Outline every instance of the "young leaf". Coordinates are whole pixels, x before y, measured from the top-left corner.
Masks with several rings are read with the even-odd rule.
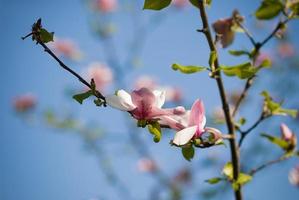
[[[93,95],[92,91],[90,89],[89,91],[79,94],[73,96],[74,99],[81,104],[83,103],[83,101]]]
[[[249,62],[234,66],[221,66],[220,69],[228,76],[236,76],[240,78],[241,79],[247,79],[253,77],[259,69],[257,67],[251,66],[253,65]]]
[[[232,180],[233,178],[233,167],[231,162],[227,162],[229,163],[226,163],[222,171],[223,174],[228,177],[229,180]]]
[[[267,139],[272,143],[278,146],[284,150],[287,150],[289,146],[289,144],[284,140],[278,137],[272,136],[264,133],[262,134],[261,135],[261,136]]]
[[[272,61],[269,59],[264,59],[260,65],[259,64],[259,68],[270,68],[272,64]]]
[[[153,137],[154,142],[156,142],[156,143],[160,141],[161,137],[161,129],[160,124],[156,121],[154,122],[150,122],[152,123],[148,124],[148,129],[150,133],[154,135],[154,139]]]
[[[54,34],[52,31],[51,33],[49,32],[45,29],[41,28],[40,31],[40,38],[41,42],[46,43],[50,42],[51,41],[55,41],[53,40]]]
[[[171,1],[172,0],[145,0],[143,9],[159,10],[160,10],[164,8],[165,8],[170,5]]]
[[[191,144],[190,146],[184,147],[182,147],[182,153],[185,159],[189,161],[191,161],[191,160],[194,156],[195,152],[194,148]]]
[[[183,73],[186,74],[190,74],[203,71],[208,69],[206,67],[198,66],[185,66],[178,64],[177,65],[176,63],[172,65],[172,69],[176,71],[177,70],[178,70]]]
[[[285,116],[287,115],[291,116],[295,118],[297,115],[297,110],[293,109],[286,109],[281,107],[281,103],[275,102],[273,101],[271,96],[270,95],[267,91],[263,91],[261,94],[264,98],[264,103],[266,111],[270,113],[272,115],[281,115]]]
[[[234,56],[240,56],[245,55],[250,56],[250,52],[243,50],[231,50],[227,51],[230,52],[228,53]]]
[[[263,1],[260,6],[255,13],[256,18],[263,20],[267,20],[271,19],[275,17],[282,11],[283,11],[284,7],[280,0],[264,0]]]
[[[211,178],[207,180],[204,181],[210,184],[216,184],[223,180],[223,178],[219,177],[213,177],[215,178]]]

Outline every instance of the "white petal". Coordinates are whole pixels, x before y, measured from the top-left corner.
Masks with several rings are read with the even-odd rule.
[[[155,96],[155,106],[159,108],[161,108],[165,102],[166,95],[165,91],[155,90],[154,89],[153,93]]]
[[[200,125],[199,123],[200,128],[198,129],[203,130],[204,130],[204,128],[206,124],[206,118],[204,115],[201,123]]]
[[[112,107],[121,110],[126,111],[130,111],[136,108],[137,107],[133,104],[132,99],[130,94],[123,90],[119,90],[113,95],[108,95],[106,98],[107,104]]]
[[[173,143],[180,146],[183,145],[187,144],[192,138],[196,132],[197,126],[192,126],[187,128],[186,128],[176,133],[174,138]]]

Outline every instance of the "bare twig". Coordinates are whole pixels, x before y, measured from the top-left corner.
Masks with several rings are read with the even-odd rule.
[[[277,163],[281,162],[290,158],[290,156],[282,155],[284,156],[282,156],[277,159],[272,160],[265,163],[261,165],[256,168],[252,169],[249,173],[251,175],[253,175],[258,172],[266,168],[267,167]]]
[[[234,138],[230,140],[229,141],[231,153],[231,157],[233,166],[233,176],[234,180],[237,180],[239,176],[240,171],[239,150],[239,149],[236,143],[235,136],[235,129],[233,120],[231,115],[230,114],[229,104],[228,104],[224,87],[219,69],[219,62],[217,57],[215,61],[214,65],[210,66],[212,67],[212,72],[214,72],[216,76],[215,77],[220,95],[223,109],[225,117],[226,123],[228,129],[228,133]],[[215,52],[217,55],[217,50],[213,41],[212,35],[209,26],[208,20],[205,9],[205,4],[203,0],[198,0],[201,19],[203,26],[202,32],[203,32],[206,37],[211,52]],[[242,197],[241,186],[236,190],[235,191],[235,198],[238,200],[242,200]]]
[[[239,146],[240,148],[241,146],[243,142],[243,141],[248,134],[253,130],[261,123],[266,119],[269,117],[270,117],[270,115],[266,115],[263,111],[260,116],[256,122],[250,127],[245,131],[243,131],[239,130],[241,134],[241,137],[238,144]]]

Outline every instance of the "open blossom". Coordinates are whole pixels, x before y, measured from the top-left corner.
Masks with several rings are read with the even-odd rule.
[[[298,165],[290,171],[289,174],[288,179],[289,177],[289,182],[293,185],[299,187],[299,165]]]
[[[88,75],[88,79],[92,80],[91,79],[93,78],[95,82],[96,86],[98,90],[103,91],[108,85],[112,83],[113,79],[113,74],[111,69],[106,65],[102,63],[96,62],[89,64],[87,71]]]
[[[151,159],[147,158],[143,158],[139,160],[137,164],[137,167],[139,171],[144,172],[152,172],[156,170],[157,170],[157,166],[155,162]]]
[[[61,56],[65,56],[65,57],[75,61],[80,60],[82,56],[82,52],[79,50],[77,46],[72,40],[68,39],[62,39],[54,37],[54,42],[50,43],[50,47],[57,55]]]
[[[205,134],[205,133],[209,133],[212,138],[212,143],[215,143],[221,140],[221,132],[217,129],[209,127],[205,127],[206,123],[206,120],[204,106],[202,101],[198,99],[194,103],[192,107],[190,112],[186,111],[184,116],[183,114],[182,117],[178,116],[175,118],[171,116],[166,116],[162,117],[161,123],[165,123],[175,130],[178,130],[173,140],[173,144],[180,146],[187,144],[191,139],[194,139],[201,138],[206,135]],[[207,144],[202,144],[205,145]]]
[[[179,114],[185,112],[185,111],[182,107],[178,107],[174,109],[161,109],[165,101],[165,91],[161,91],[157,90],[152,91],[147,88],[140,88],[142,89],[132,91],[134,92],[129,93],[123,90],[118,90],[115,95],[110,95],[106,97],[107,104],[117,109],[124,111],[128,111],[135,119],[140,120],[150,120],[159,119],[159,117],[164,115]]]
[[[36,103],[36,98],[31,94],[26,94],[15,98],[14,102],[13,102],[15,110],[18,112],[25,112],[30,110],[35,107]]]
[[[288,149],[286,150],[292,150],[296,147],[297,143],[297,136],[290,130],[288,126],[283,123],[282,123],[280,127],[281,131],[281,136],[284,141],[286,141],[289,145]]]
[[[94,0],[93,5],[93,7],[97,10],[101,11],[102,12],[112,12],[116,10],[117,6],[117,0]]]
[[[222,45],[223,48],[225,48],[230,45],[233,41],[235,36],[235,32],[234,28],[238,27],[236,22],[240,22],[239,23],[243,22],[244,18],[241,16],[240,16],[239,12],[235,10],[233,13],[232,17],[228,18],[220,19],[213,23],[212,26],[214,30],[220,37],[220,41]]]

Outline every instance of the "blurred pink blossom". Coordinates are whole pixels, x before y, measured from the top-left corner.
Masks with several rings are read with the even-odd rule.
[[[283,58],[287,58],[291,57],[295,55],[295,50],[292,44],[286,42],[282,42],[284,43],[279,44],[278,49],[278,54]]]
[[[18,112],[26,112],[34,108],[37,102],[36,99],[36,97],[31,94],[24,94],[26,95],[22,95],[15,98],[13,103],[14,107],[14,109]]]
[[[186,7],[188,4],[189,0],[172,0],[172,4],[176,7],[181,9],[182,8]]]
[[[70,39],[62,39],[54,37],[54,42],[51,42],[50,44],[50,48],[59,56],[63,56],[72,60],[77,61],[81,59],[82,57],[82,53],[74,42]]]
[[[137,167],[140,172],[153,172],[157,170],[158,168],[156,164],[152,159],[147,158],[144,158],[140,159],[137,163]]]
[[[149,76],[145,75],[143,76],[141,76],[135,81],[134,86],[135,89],[139,89],[144,87],[153,90],[160,90],[165,91],[166,95],[166,101],[178,102],[182,100],[183,97],[182,92],[179,88],[170,86],[163,86],[159,85],[157,81],[153,78]]]
[[[117,0],[93,0],[93,8],[95,8],[95,9],[100,11],[103,12],[107,13],[108,12],[112,12],[116,10],[118,5],[118,4]]]
[[[289,182],[293,185],[299,187],[299,165],[298,165],[292,169],[289,173],[288,179],[289,177]]]
[[[259,66],[266,60],[270,60],[271,62],[271,58],[270,54],[269,54],[265,52],[261,52],[257,57],[254,64],[256,65],[254,66]]]
[[[146,88],[153,90],[157,88],[158,86],[157,82],[152,77],[144,75],[145,76],[142,76],[138,77],[134,84],[134,89]]]
[[[88,75],[88,79],[90,80],[93,78],[95,82],[96,86],[97,89],[101,91],[105,90],[106,87],[113,82],[113,74],[111,68],[104,64],[99,62],[92,62],[88,67],[87,71]]]

